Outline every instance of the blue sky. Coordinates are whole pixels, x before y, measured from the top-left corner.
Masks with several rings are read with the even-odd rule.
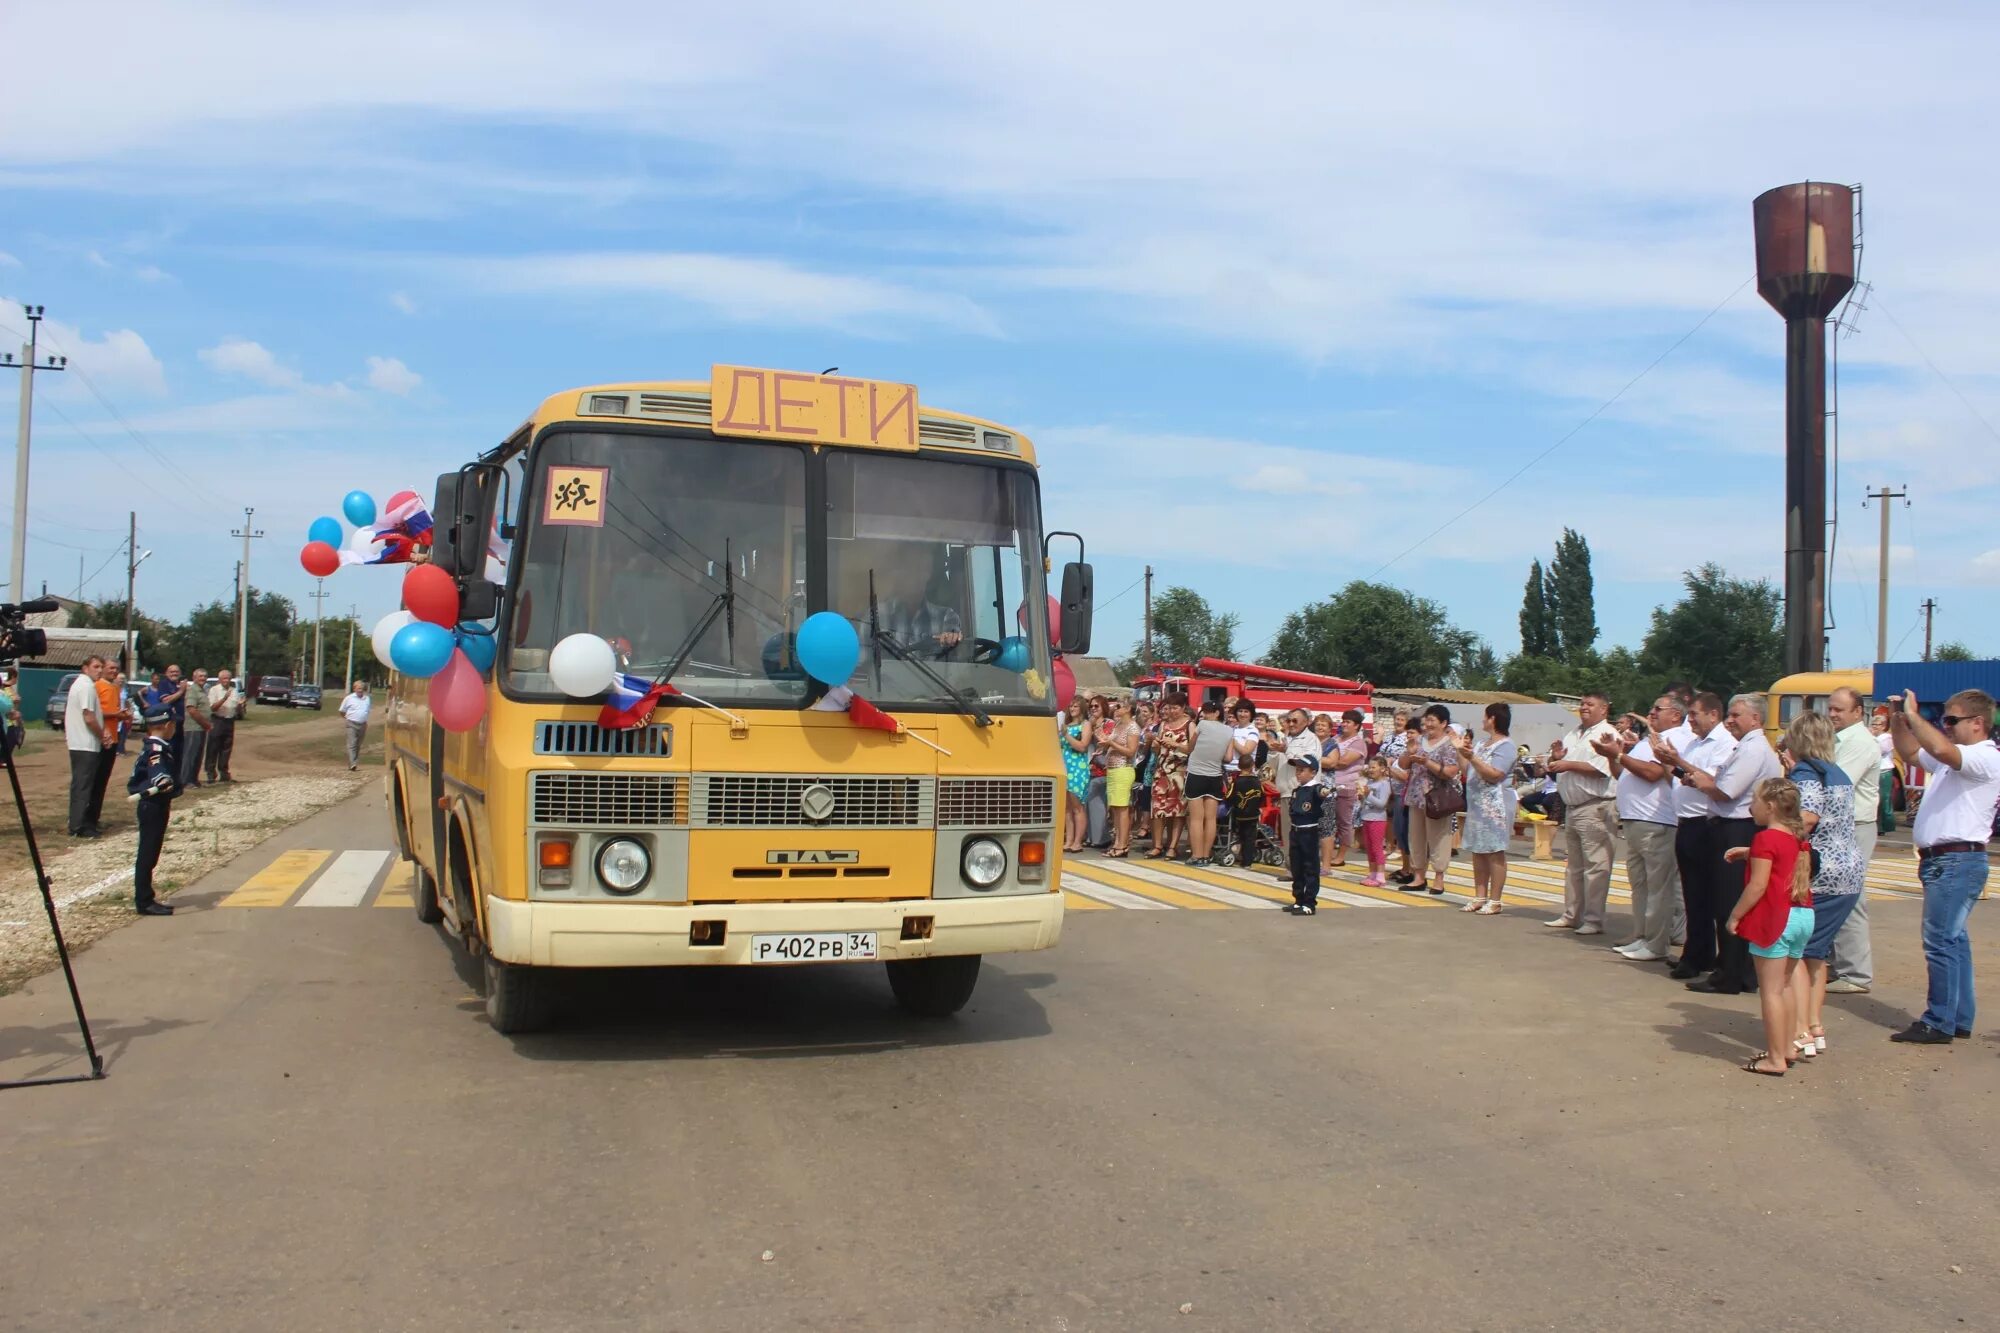
[[[1002,419],[1037,439],[1051,524],[1085,532],[1100,573],[1099,651],[1121,652],[1138,636],[1142,566],[1238,612],[1253,653],[1288,610],[1362,576],[1409,586],[1509,653],[1526,565],[1573,525],[1596,551],[1602,644],[1635,643],[1683,568],[1706,559],[1775,580],[1782,556],[1782,326],[1751,286],[1751,197],[1806,177],[1865,184],[1869,309],[1843,342],[1834,661],[1872,657],[1877,535],[1864,487],[1908,483],[1914,507],[1895,512],[1889,640],[1912,653],[1920,601],[1938,599],[1938,634],[1998,654],[2000,460],[1995,179],[1976,170],[2000,104],[1984,62],[2000,24],[1981,13],[1935,19],[1839,6],[1690,7],[1669,18],[1562,10],[1502,20],[1489,7],[1272,5],[1217,30],[1211,8],[1179,4],[680,8],[604,3],[572,17],[544,6],[456,3],[300,7],[198,3],[31,7],[9,16],[8,115],[0,124],[0,326],[19,332],[18,301],[46,304],[50,344],[82,372],[40,381],[31,501],[28,589],[118,591],[126,510],[140,511],[142,605],[170,617],[229,593],[243,507],[256,507],[255,581],[310,606],[296,548],[345,490],[419,488],[504,435],[547,392],[600,379],[701,377],[718,360],[914,380],[928,402]],[[349,569],[328,586],[369,621],[395,606],[393,574]],[[1705,325],[1590,424],[1490,500],[1458,515],[1579,424],[1713,310]]]

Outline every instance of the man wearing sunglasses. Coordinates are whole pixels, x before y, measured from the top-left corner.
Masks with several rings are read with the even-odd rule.
[[[1987,848],[2000,795],[2000,755],[1992,738],[1993,697],[1982,691],[1968,689],[1948,699],[1937,727],[1920,716],[1915,692],[1906,692],[1891,719],[1891,732],[1897,755],[1927,773],[1926,791],[1913,828],[1923,892],[1922,942],[1928,970],[1927,1004],[1921,1018],[1890,1039],[1917,1044],[1943,1044],[1971,1036],[1976,1003],[1968,930],[1969,913],[1984,889],[1988,873]]]

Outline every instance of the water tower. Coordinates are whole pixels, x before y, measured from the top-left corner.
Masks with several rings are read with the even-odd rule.
[[[1825,343],[1828,318],[1855,283],[1854,192],[1849,186],[1808,182],[1770,189],[1753,202],[1758,291],[1786,321],[1785,669],[1787,674],[1825,669],[1826,455]]]

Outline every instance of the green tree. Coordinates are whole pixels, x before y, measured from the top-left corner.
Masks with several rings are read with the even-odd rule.
[[[1958,641],[1950,641],[1938,646],[1933,655],[1933,660],[1941,662],[1968,662],[1977,660],[1968,646]]]
[[[143,668],[165,664],[160,656],[171,639],[174,627],[134,606],[132,614],[132,628],[137,640],[138,657]],[[126,603],[122,597],[100,599],[96,602],[80,606],[70,613],[69,623],[72,628],[86,628],[124,630],[126,623]]]
[[[1466,690],[1493,690],[1499,688],[1501,665],[1492,647],[1483,639],[1471,638],[1452,666],[1448,682],[1454,688]]]
[[[1654,609],[1649,630],[1636,660],[1641,675],[1648,679],[1685,678],[1726,697],[1736,692],[1765,690],[1782,672],[1783,640],[1780,591],[1767,580],[1742,580],[1729,577],[1720,567],[1710,562],[1683,575],[1685,595],[1675,604]]]
[[[1451,625],[1439,604],[1388,585],[1355,580],[1329,598],[1308,605],[1288,615],[1275,638],[1267,660],[1276,666],[1390,685],[1440,687],[1476,649],[1477,637]]]
[[[1583,665],[1594,651],[1598,632],[1594,608],[1594,587],[1588,543],[1580,534],[1565,526],[1547,573],[1545,599],[1554,629],[1549,652],[1574,665]]]
[[[183,623],[172,628],[162,649],[164,660],[171,660],[190,670],[198,666],[213,671],[225,666],[233,670],[237,660],[238,641],[235,604],[217,601],[195,609]],[[249,600],[248,669],[251,674],[289,674],[291,631],[297,614],[291,602],[279,595],[251,588]]]
[[[1241,621],[1237,613],[1216,613],[1203,596],[1178,584],[1167,588],[1153,603],[1151,652],[1143,639],[1134,645],[1132,658],[1113,665],[1127,681],[1143,671],[1149,660],[1192,664],[1207,656],[1232,661],[1235,654],[1234,635]]]
[[[1532,562],[1524,592],[1523,604],[1519,617],[1522,656],[1533,658],[1548,658],[1555,656],[1557,645],[1557,630],[1547,596],[1547,582],[1541,562],[1537,559]]]

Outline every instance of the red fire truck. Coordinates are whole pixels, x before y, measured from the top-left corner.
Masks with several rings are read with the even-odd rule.
[[[1337,717],[1351,708],[1363,713],[1365,727],[1374,721],[1372,684],[1328,676],[1204,657],[1196,664],[1156,663],[1153,672],[1134,681],[1134,698],[1157,700],[1165,690],[1185,690],[1192,709],[1211,697],[1219,702],[1231,697],[1248,697],[1258,710],[1275,715],[1299,707],[1311,714]]]

